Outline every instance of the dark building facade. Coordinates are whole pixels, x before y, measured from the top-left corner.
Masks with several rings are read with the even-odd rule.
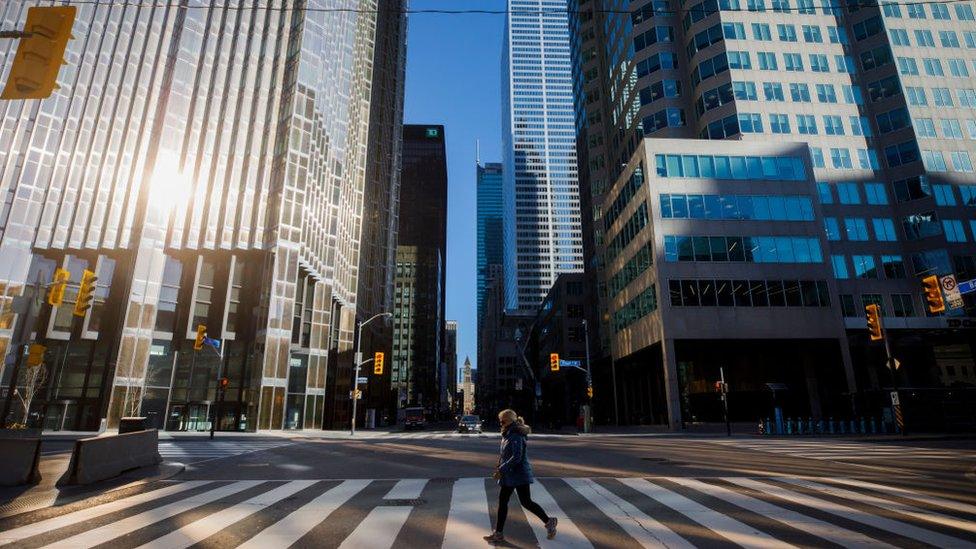
[[[588,359],[585,336],[587,330],[583,323],[588,305],[585,289],[585,275],[581,273],[564,273],[559,275],[537,311],[532,331],[532,346],[535,372],[540,385],[541,401],[538,414],[540,420],[551,426],[574,425],[583,405],[589,401],[586,396]],[[551,369],[550,357],[553,353],[558,354],[561,360],[568,362],[556,372]]]
[[[447,169],[444,127],[440,125],[404,125],[403,139],[396,281],[394,291],[394,341],[391,385],[394,389],[398,405],[422,405],[435,414],[442,412],[441,365],[445,351],[446,333],[444,291],[446,280]]]

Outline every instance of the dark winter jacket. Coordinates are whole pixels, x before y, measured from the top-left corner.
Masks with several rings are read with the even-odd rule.
[[[527,435],[529,431],[528,426],[512,424],[503,432],[500,447],[500,455],[498,471],[502,474],[498,484],[507,487],[513,487],[530,484],[534,482],[533,472],[527,456]]]

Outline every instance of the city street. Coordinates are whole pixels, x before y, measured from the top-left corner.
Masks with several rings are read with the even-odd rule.
[[[646,435],[538,435],[530,436],[529,452],[538,480],[532,487],[533,498],[560,521],[557,538],[547,541],[542,525],[512,501],[504,547],[723,547],[727,546],[976,547],[976,440],[832,439]],[[125,488],[66,505],[0,519],[0,543],[23,547],[390,547],[486,547],[481,537],[490,532],[499,488],[489,478],[496,459],[498,439],[495,433],[467,436],[442,430],[405,433],[360,433],[358,441],[342,436],[219,436],[214,442],[204,438],[178,438],[160,442],[165,459],[187,464],[184,472],[169,480]]]

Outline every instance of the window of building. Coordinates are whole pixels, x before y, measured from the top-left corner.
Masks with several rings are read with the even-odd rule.
[[[881,255],[881,261],[885,278],[890,279],[902,279],[906,278],[906,272],[903,259],[901,255]]]
[[[909,294],[891,294],[893,315],[901,318],[914,316],[914,309],[912,296]]]

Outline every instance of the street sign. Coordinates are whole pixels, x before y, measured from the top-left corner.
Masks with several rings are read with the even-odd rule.
[[[358,352],[354,353],[354,365],[360,365],[362,362],[362,352]]]
[[[357,380],[357,384],[364,384],[368,382],[368,378],[366,377],[358,377]]]
[[[940,285],[943,291],[947,307],[952,308],[960,308],[964,306],[960,291],[955,276],[952,274],[940,277]]]
[[[890,369],[894,370],[898,370],[899,369],[901,364],[900,363],[896,358],[892,357],[887,365]]]
[[[565,367],[581,367],[582,363],[582,360],[578,360],[560,359],[560,366]]]
[[[899,406],[900,402],[899,395],[897,391],[892,391],[891,390],[890,395],[891,402],[893,406]]]
[[[961,294],[965,294],[970,293],[976,291],[976,279],[972,279],[970,280],[958,283],[957,288]]]

